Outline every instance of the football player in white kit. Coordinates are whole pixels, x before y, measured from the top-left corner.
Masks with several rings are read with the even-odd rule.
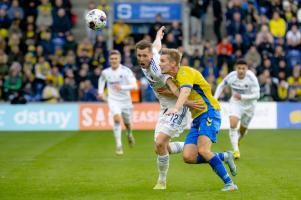
[[[161,40],[164,34],[164,27],[162,27],[158,30],[155,41],[153,43],[143,40],[136,44],[136,53],[139,65],[152,88],[160,104],[160,113],[159,118],[156,125],[154,138],[155,140],[155,149],[157,156],[157,167],[159,172],[159,176],[156,184],[154,189],[166,189],[166,178],[169,166],[169,154],[179,153],[183,151],[184,142],[170,142],[170,139],[174,137],[178,137],[184,130],[187,126],[188,121],[189,113],[187,106],[181,108],[177,114],[170,116],[164,115],[168,108],[174,105],[177,101],[177,97],[173,95],[171,91],[169,91],[166,85],[166,80],[172,77],[162,74],[159,64],[160,60],[160,56],[159,52],[161,49]],[[194,102],[188,102],[188,105],[193,106],[198,106],[198,104]]]
[[[234,159],[240,159],[240,153],[238,145],[239,142],[247,133],[248,126],[254,114],[255,107],[256,103],[259,98],[260,94],[260,90],[258,81],[256,77],[252,71],[248,70],[248,66],[246,62],[242,58],[235,63],[236,70],[228,74],[224,79],[218,86],[215,92],[214,97],[218,99],[223,90],[225,86],[231,86],[232,96],[230,100],[230,107],[229,112],[230,128],[229,133],[230,139],[234,152]],[[240,125],[239,132],[237,129],[238,123],[240,120]]]
[[[121,123],[122,119],[126,128],[128,141],[131,148],[135,142],[132,132],[131,125],[132,109],[133,107],[130,94],[130,90],[137,89],[136,79],[132,71],[127,67],[121,64],[121,56],[120,51],[114,50],[110,52],[109,57],[110,67],[104,70],[103,71],[99,79],[98,94],[100,99],[104,99],[104,93],[105,83],[107,83],[108,93],[107,99],[110,113],[113,118],[113,129],[116,145],[116,155],[122,155],[123,153],[121,137],[122,128]]]

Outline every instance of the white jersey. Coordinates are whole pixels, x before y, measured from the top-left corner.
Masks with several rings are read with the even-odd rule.
[[[165,109],[174,106],[177,100],[177,98],[173,96],[169,97],[169,96],[160,95],[157,91],[157,89],[162,88],[168,89],[167,88],[166,83],[167,79],[171,76],[162,74],[161,71],[159,64],[160,62],[160,56],[159,52],[155,49],[153,49],[153,57],[150,64],[150,67],[147,69],[142,68],[142,71],[147,79],[155,94],[160,103],[161,109]]]
[[[121,104],[131,104],[131,99],[130,90],[136,89],[137,87],[136,79],[132,71],[127,67],[120,64],[120,66],[115,70],[114,71],[111,67],[104,70],[103,71],[99,79],[98,90],[99,95],[104,93],[105,82],[106,84],[107,82],[108,94],[108,101],[121,102],[123,103]],[[119,91],[115,90],[113,87],[114,84],[120,84],[121,86],[121,90]]]
[[[230,103],[238,103],[245,107],[253,107],[259,98],[260,96],[260,89],[258,81],[256,77],[252,71],[248,70],[244,79],[239,79],[236,71],[234,71],[227,75],[224,79],[218,86],[215,92],[214,96],[217,100],[226,85],[230,86],[232,91],[232,95],[231,100],[230,98]],[[241,100],[237,100],[232,96],[237,93],[241,94]]]

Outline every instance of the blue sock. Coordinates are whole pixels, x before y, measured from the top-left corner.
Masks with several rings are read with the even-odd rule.
[[[214,155],[209,161],[209,163],[212,168],[216,173],[223,181],[226,184],[228,184],[232,182],[232,180],[226,170],[222,162],[217,155]]]
[[[199,154],[198,154],[197,159],[197,164],[209,163]],[[216,152],[218,153],[213,153],[218,156],[221,161],[224,161],[225,160],[224,155],[224,153],[222,152]]]
[[[224,153],[225,152],[215,152],[217,153],[213,153],[218,156],[221,161],[224,161],[225,160]]]

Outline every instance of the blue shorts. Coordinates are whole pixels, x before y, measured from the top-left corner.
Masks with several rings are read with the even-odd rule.
[[[200,135],[204,135],[208,137],[215,144],[217,139],[216,136],[220,128],[221,122],[221,118],[219,110],[211,110],[204,113],[202,114],[198,117],[193,120],[191,129],[185,140],[185,144],[197,144],[198,138]]]

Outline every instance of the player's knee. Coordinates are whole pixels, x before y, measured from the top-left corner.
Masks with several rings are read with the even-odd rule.
[[[230,128],[232,129],[236,129],[237,128],[237,124],[235,123],[230,123]]]
[[[211,149],[204,148],[200,147],[202,148],[199,148],[198,153],[199,151],[199,154],[207,160],[206,158],[207,158],[211,157],[211,153],[212,154],[210,150]]]
[[[114,123],[121,123],[121,120],[119,116],[115,116],[117,117],[114,117]]]
[[[183,157],[183,161],[188,164],[192,164],[196,163],[196,159],[195,156],[186,154],[184,154]]]
[[[156,152],[164,150],[167,148],[167,145],[165,141],[163,140],[157,139],[155,143],[156,151]]]

